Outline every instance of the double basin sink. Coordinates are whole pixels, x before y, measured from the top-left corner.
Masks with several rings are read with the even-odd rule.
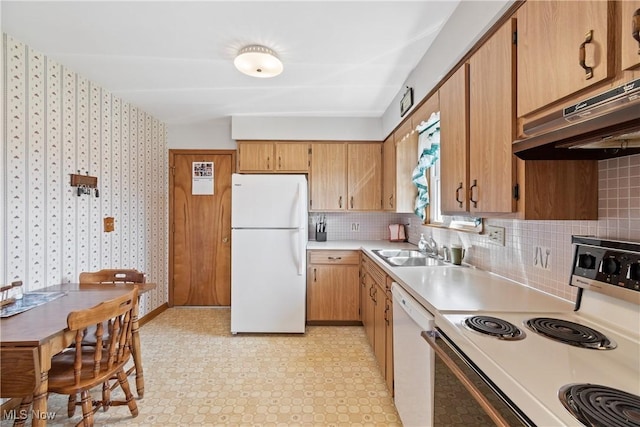
[[[393,267],[408,266],[441,266],[445,265],[443,261],[439,260],[417,250],[403,249],[405,250],[395,250],[377,249],[379,250],[371,250],[386,262]]]

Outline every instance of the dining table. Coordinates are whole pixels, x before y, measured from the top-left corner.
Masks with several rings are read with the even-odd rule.
[[[62,296],[15,315],[0,319],[0,346],[4,348],[37,349],[39,358],[40,380],[33,395],[32,426],[45,426],[52,415],[47,412],[48,372],[51,367],[51,358],[72,344],[75,336],[67,327],[67,317],[70,312],[90,308],[108,300],[121,296],[136,287],[140,295],[157,288],[155,283],[126,284],[64,283],[40,289],[36,292],[61,292]],[[136,388],[138,396],[142,397],[144,393],[144,379],[142,367],[139,331],[138,304],[136,304],[132,321],[132,354],[136,368]]]

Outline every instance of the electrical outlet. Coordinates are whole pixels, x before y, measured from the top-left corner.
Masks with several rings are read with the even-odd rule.
[[[352,224],[351,222],[351,231],[354,232],[359,232],[359,223],[357,223],[353,222]]]
[[[498,245],[505,246],[505,228],[496,226],[487,225],[486,227],[488,234],[488,238],[490,242]]]
[[[552,259],[551,254],[552,253],[551,249],[546,247],[536,246],[535,249],[533,261],[533,266],[545,270],[551,270],[551,263]]]

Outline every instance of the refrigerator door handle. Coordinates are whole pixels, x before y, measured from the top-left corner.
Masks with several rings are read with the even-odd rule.
[[[305,219],[306,207],[302,196],[304,193],[303,183],[299,181],[298,186],[298,204],[300,209],[299,216],[298,238],[299,246],[298,275],[301,276],[304,274],[304,268],[303,268],[306,250],[305,246],[306,236],[304,236],[305,228]]]

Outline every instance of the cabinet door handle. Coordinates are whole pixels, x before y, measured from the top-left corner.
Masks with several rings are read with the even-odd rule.
[[[317,282],[317,277],[316,273],[317,269],[315,267],[313,270],[314,278],[314,282]]]
[[[458,203],[460,208],[462,208],[463,204],[463,201],[459,199],[459,193],[463,188],[462,181],[461,183],[460,181],[459,186],[456,190],[456,200]]]
[[[350,201],[350,206],[352,210],[354,206],[354,200],[353,196],[351,196]]]
[[[270,169],[270,157],[267,157],[267,169]]]
[[[472,203],[474,208],[478,206],[477,205],[478,200],[473,198],[474,194],[474,188],[477,188],[477,180],[475,179],[474,178],[473,183],[469,190],[470,192],[470,196],[469,198]]]
[[[282,169],[281,160],[281,156],[279,156],[278,159],[278,169]]]
[[[331,260],[340,260],[343,258],[341,257],[337,257],[329,256],[328,259]]]
[[[586,80],[593,78],[593,71],[592,67],[586,65],[586,52],[585,45],[592,42],[593,34],[593,30],[589,30],[585,35],[585,39],[581,44],[579,50],[579,64],[585,71],[586,76],[585,77]]]
[[[393,194],[391,194],[389,198],[389,207],[392,208],[393,208]]]
[[[340,196],[339,199],[339,208],[342,208],[342,196]]]
[[[632,37],[637,41],[639,45],[638,53],[640,56],[640,9],[637,9],[634,14],[632,18]]]

